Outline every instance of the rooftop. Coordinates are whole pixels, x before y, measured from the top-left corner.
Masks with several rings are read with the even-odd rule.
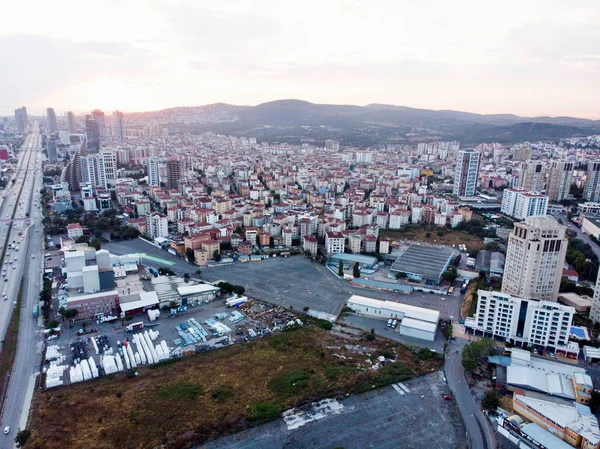
[[[433,247],[427,246],[412,245],[392,264],[391,271],[403,272],[412,274],[419,275],[425,279],[435,280],[439,280],[454,256],[454,250],[450,248]]]

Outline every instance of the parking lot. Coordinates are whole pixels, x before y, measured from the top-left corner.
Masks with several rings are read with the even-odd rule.
[[[454,400],[444,400],[443,396],[449,392],[441,371],[390,387],[359,395],[349,397],[339,402],[335,402],[324,409],[316,404],[283,414],[285,418],[207,443],[204,447],[208,449],[278,449],[286,448],[305,449],[342,447],[346,449],[383,448],[429,449],[433,448],[452,449],[465,447],[464,428]]]
[[[409,295],[397,294],[359,288],[351,286],[348,281],[341,280],[326,267],[310,260],[303,256],[294,256],[286,258],[279,257],[258,262],[236,263],[225,266],[210,268],[197,267],[189,264],[182,259],[138,239],[127,241],[107,244],[103,247],[115,254],[144,253],[176,263],[171,267],[177,274],[190,273],[193,277],[197,268],[202,270],[201,278],[210,282],[220,280],[244,286],[248,295],[285,307],[292,307],[296,310],[301,310],[306,306],[325,313],[338,314],[348,298],[353,294],[385,300],[391,300],[412,305],[439,310],[442,318],[452,316],[456,319],[460,319],[460,306],[461,298],[456,291],[453,297],[442,297],[431,293],[414,292]],[[151,265],[160,266],[160,264],[145,262]]]

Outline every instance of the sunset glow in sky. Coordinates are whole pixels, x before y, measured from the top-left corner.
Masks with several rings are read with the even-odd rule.
[[[250,105],[278,99],[295,98],[318,103],[368,104],[381,103],[436,109],[451,109],[484,113],[513,113],[526,116],[545,115],[567,115],[600,119],[600,8],[598,0],[508,0],[493,3],[474,0],[430,0],[322,1],[284,2],[272,0],[239,1],[108,0],[99,2],[27,0],[2,4],[2,14],[6,19],[0,28],[0,114],[11,114],[15,108],[25,104],[34,115],[52,106],[60,113],[67,110],[86,111],[93,109],[135,111],[221,102]]]

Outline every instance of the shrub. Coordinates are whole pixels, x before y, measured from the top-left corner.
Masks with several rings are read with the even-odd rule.
[[[248,421],[256,421],[263,422],[270,421],[276,419],[280,416],[280,411],[279,406],[271,402],[258,402],[251,406],[248,412]]]
[[[268,385],[271,390],[276,393],[286,395],[291,395],[303,389],[308,385],[308,381],[310,377],[308,373],[304,371],[292,371],[294,372],[284,373],[274,377],[269,381]]]
[[[212,398],[219,402],[224,402],[228,399],[233,395],[233,391],[231,387],[227,386],[217,386],[212,390],[211,395]]]
[[[331,330],[333,326],[334,325],[330,322],[325,320],[318,320],[316,323],[317,326],[325,330]]]

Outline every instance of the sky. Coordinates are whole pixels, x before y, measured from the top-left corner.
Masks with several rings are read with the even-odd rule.
[[[293,2],[277,0],[103,0],[94,2],[63,0],[22,0],[3,3],[0,39],[0,114],[10,115],[17,106],[26,105],[31,113],[41,113],[51,106],[59,113],[69,110],[81,112],[99,108],[109,113],[115,109],[130,112],[222,102],[243,105],[253,105],[272,100],[294,98],[319,103],[356,104],[383,103],[431,109],[449,109],[481,113],[513,113],[525,116],[571,116],[600,119],[600,6],[597,0],[505,0],[499,3],[477,0],[328,0]]]

